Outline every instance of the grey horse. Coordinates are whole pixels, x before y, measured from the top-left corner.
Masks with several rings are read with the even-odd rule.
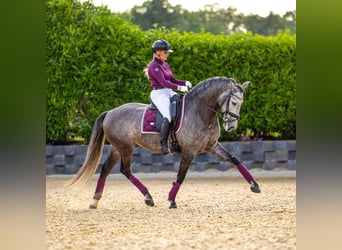
[[[218,115],[222,115],[224,129],[229,132],[236,129],[238,125],[239,114],[245,90],[250,82],[239,85],[233,78],[219,77],[213,77],[199,83],[185,95],[183,120],[182,125],[176,136],[181,149],[181,158],[176,181],[172,183],[168,198],[171,208],[178,208],[175,200],[178,191],[185,178],[191,162],[195,156],[204,151],[214,155],[220,159],[234,164],[250,185],[251,192],[261,193],[259,186],[246,167],[235,157],[230,154],[218,141],[220,133],[220,127]],[[77,173],[66,185],[73,187],[80,187],[90,181],[99,164],[105,139],[111,144],[111,150],[108,157],[102,167],[90,208],[96,208],[102,195],[106,179],[117,162],[121,159],[120,172],[137,187],[144,197],[145,203],[149,206],[154,206],[154,201],[146,186],[132,174],[131,165],[133,147],[138,146],[154,152],[160,152],[161,150],[159,134],[141,134],[141,122],[143,114],[149,104],[135,103],[128,103],[100,114],[95,123],[89,144],[85,161]]]

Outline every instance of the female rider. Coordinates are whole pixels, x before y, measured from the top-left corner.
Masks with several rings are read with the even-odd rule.
[[[170,108],[170,98],[177,93],[172,90],[176,90],[184,92],[188,92],[188,88],[192,88],[192,84],[188,81],[175,79],[173,75],[169,65],[166,61],[170,52],[172,52],[170,45],[167,41],[163,40],[156,40],[152,46],[153,58],[147,68],[147,75],[149,79],[152,90],[150,96],[152,101],[162,115],[163,119],[161,128],[160,133],[161,151],[162,155],[169,154],[169,149],[168,144],[169,126],[171,121]]]

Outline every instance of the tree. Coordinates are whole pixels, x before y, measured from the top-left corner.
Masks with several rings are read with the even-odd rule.
[[[296,11],[294,10],[295,11],[290,11],[286,12],[284,16],[283,17],[286,21],[286,29],[289,29],[291,32],[291,34],[296,34]]]
[[[154,25],[157,24],[160,26],[172,27],[176,26],[180,16],[180,11],[182,10],[180,6],[176,6],[175,8],[169,4],[167,0],[153,0],[151,1],[147,1],[142,4],[142,6],[134,6],[131,11],[132,21],[134,23],[139,24],[142,29],[146,30],[150,28]]]
[[[269,15],[265,18],[261,17],[257,15],[249,15],[245,17],[242,21],[247,31],[250,31],[255,34],[259,34],[265,36],[273,36],[277,34],[279,30],[283,31],[288,30],[294,35],[296,30],[295,27],[295,11],[291,12],[288,12],[282,17],[270,11]]]
[[[209,5],[205,5],[203,10],[200,10],[198,13],[199,18],[201,23],[204,30],[213,34],[218,34],[223,33],[227,34],[231,33],[229,29],[229,25],[230,23],[234,23],[234,14],[236,10],[235,8],[229,7],[228,9],[224,9],[219,7],[219,4],[215,3],[216,4]]]
[[[193,32],[197,33],[204,31],[214,34],[224,34],[243,33],[250,32],[266,36],[276,36],[279,30],[290,30],[291,34],[295,34],[296,12],[288,12],[282,17],[271,12],[266,18],[256,15],[245,15],[236,13],[236,8],[232,7],[225,9],[220,7],[218,3],[205,5],[202,9],[196,12],[190,12],[186,10],[180,5],[173,6],[166,0],[153,0],[151,1],[146,1],[140,6],[134,6],[129,13],[120,14],[125,18],[138,25],[144,30],[147,30],[157,26],[162,26],[170,29],[174,28],[182,32]]]

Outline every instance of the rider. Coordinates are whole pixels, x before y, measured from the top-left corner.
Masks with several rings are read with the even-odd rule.
[[[152,46],[153,58],[147,68],[146,72],[149,79],[152,90],[150,96],[152,101],[158,109],[161,114],[162,114],[163,118],[162,124],[160,132],[160,140],[162,149],[161,153],[164,155],[169,152],[168,144],[169,126],[171,121],[170,108],[170,98],[177,93],[172,90],[176,90],[184,92],[188,92],[188,88],[192,88],[192,84],[188,81],[175,79],[173,75],[169,65],[166,61],[169,54],[169,52],[173,52],[168,42],[164,40],[156,40]]]

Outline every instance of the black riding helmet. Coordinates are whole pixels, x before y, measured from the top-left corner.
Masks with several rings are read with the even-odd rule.
[[[167,41],[163,40],[157,40],[153,43],[152,47],[152,51],[153,53],[158,50],[163,50],[169,52],[173,52],[173,49],[172,51],[170,45]]]

